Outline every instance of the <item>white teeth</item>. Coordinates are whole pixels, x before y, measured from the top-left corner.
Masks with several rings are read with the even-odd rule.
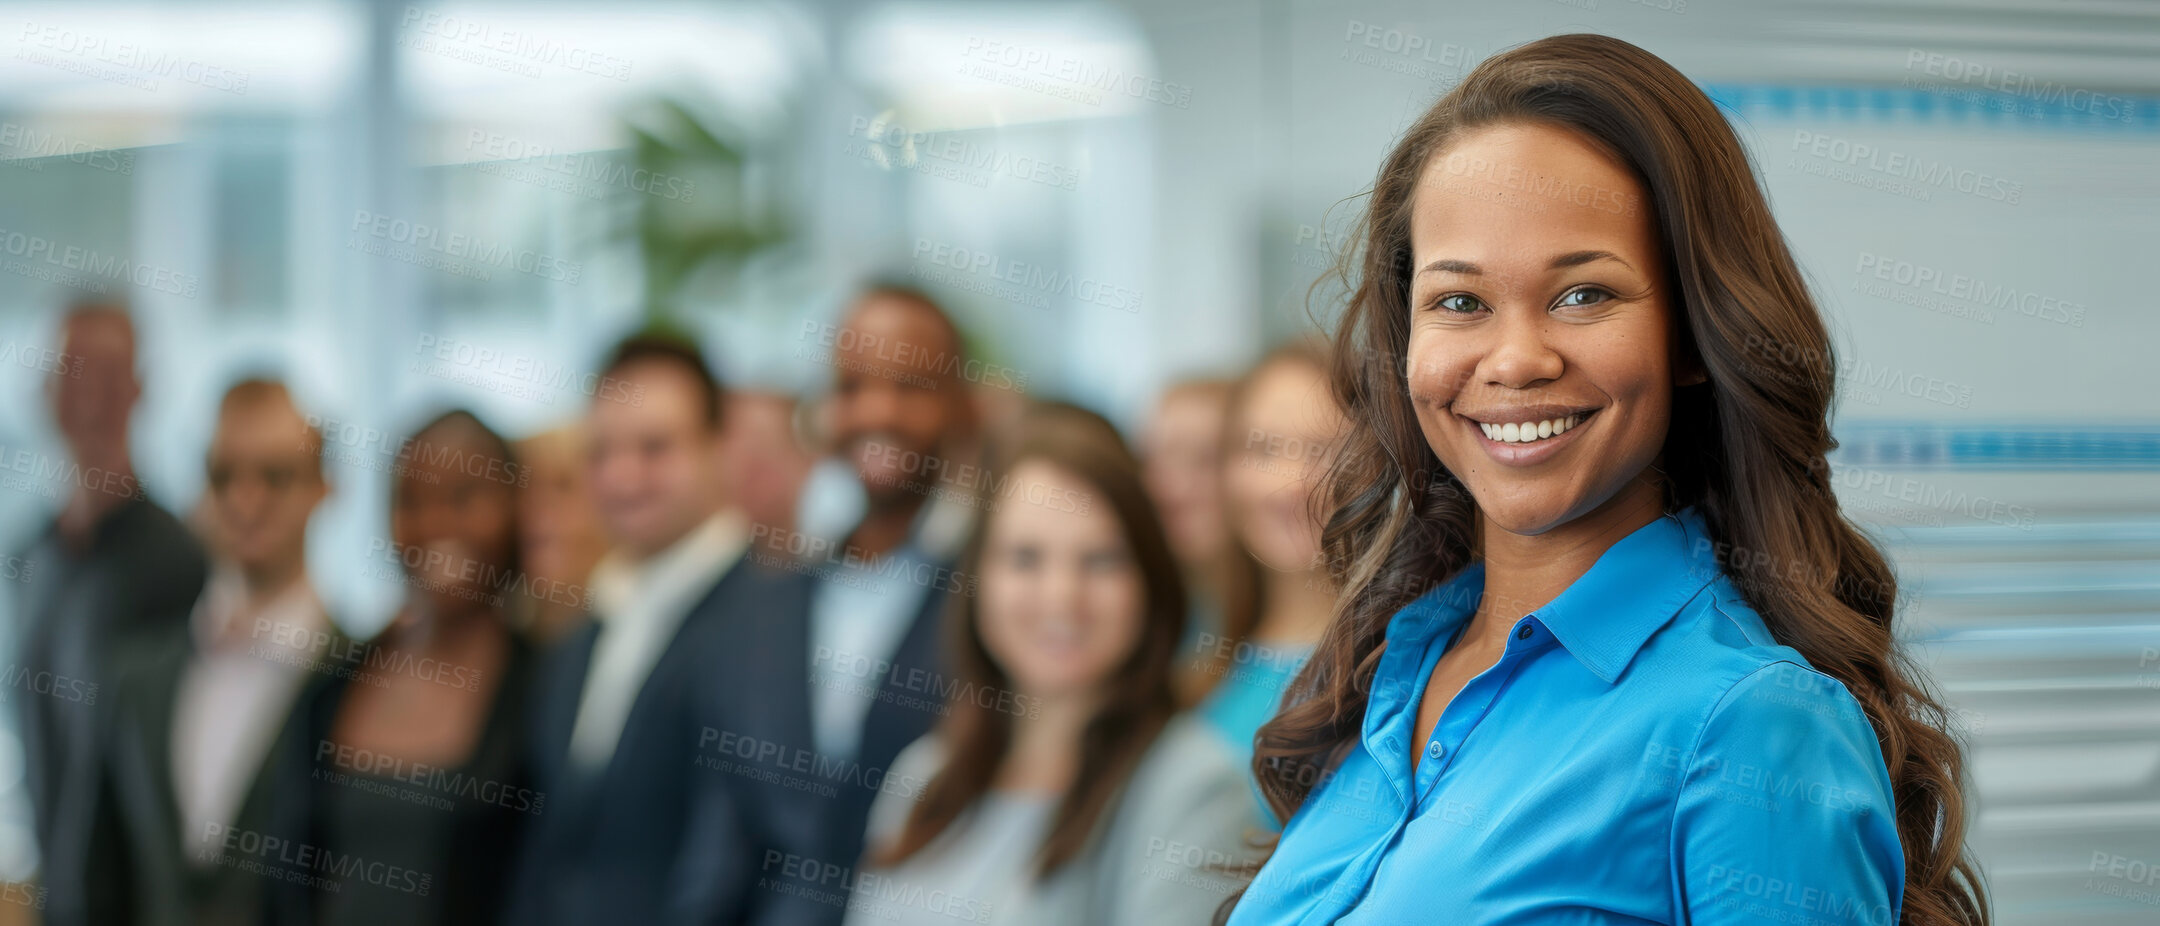
[[[1566,432],[1580,423],[1584,416],[1577,414],[1561,418],[1500,424],[1478,423],[1481,430],[1487,438],[1497,442],[1514,443],[1524,443],[1552,437]]]

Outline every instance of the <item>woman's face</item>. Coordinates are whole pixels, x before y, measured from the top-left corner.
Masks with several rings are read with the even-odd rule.
[[[1597,509],[1629,490],[1654,491],[1655,485],[1638,479],[1655,460],[1666,436],[1676,372],[1671,295],[1663,289],[1663,262],[1644,189],[1629,170],[1571,131],[1543,124],[1507,124],[1478,129],[1433,156],[1418,183],[1412,213],[1407,387],[1425,438],[1441,462],[1465,484],[1489,523],[1517,534],[1537,535]]]
[[[1170,393],[1161,402],[1145,437],[1145,478],[1177,553],[1188,564],[1206,563],[1218,554],[1224,537],[1221,491],[1222,421],[1226,408],[1219,391],[1188,389]]]
[[[1107,505],[1090,505],[1076,512],[1024,501],[1021,493],[1003,499],[987,522],[980,571],[978,628],[988,652],[1018,691],[1040,698],[1094,694],[1131,655],[1142,636],[1145,597],[1141,570],[1124,538],[1118,518]],[[1024,497],[1089,498],[1100,494],[1090,483],[1045,461],[1027,459],[1008,476],[1029,490]]]
[[[432,600],[439,610],[464,611],[493,600],[495,586],[511,571],[518,471],[488,449],[489,444],[469,429],[454,422],[418,434],[402,464],[393,495],[392,538],[415,595]]]
[[[1334,446],[1344,430],[1345,420],[1329,393],[1323,372],[1302,361],[1277,361],[1259,370],[1233,411],[1232,449],[1225,474],[1225,495],[1233,528],[1244,547],[1266,567],[1278,572],[1299,573],[1317,567],[1322,532],[1309,503],[1326,469]]]

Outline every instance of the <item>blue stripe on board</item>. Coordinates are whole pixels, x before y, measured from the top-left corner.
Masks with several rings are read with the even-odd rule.
[[[2028,426],[1962,426],[1931,424],[1869,424],[1838,428],[1839,447],[1830,457],[1840,464],[1986,470],[2061,470],[2160,471],[2160,425]]]
[[[1810,86],[1738,84],[1705,84],[1702,88],[1716,103],[1747,119],[1829,119],[1989,129],[2019,128],[2078,129],[2140,133],[2160,132],[2160,97],[2129,95],[2058,84],[2039,84],[2016,91],[1928,78],[1914,86]]]

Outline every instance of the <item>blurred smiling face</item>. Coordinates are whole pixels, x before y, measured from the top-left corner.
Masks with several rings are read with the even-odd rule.
[[[244,569],[257,568],[301,555],[309,516],[327,493],[311,448],[313,440],[301,415],[283,400],[263,400],[237,405],[221,416],[206,462],[211,511],[220,548]]]
[[[625,365],[613,375],[626,383],[636,402],[595,400],[589,415],[588,471],[590,491],[608,534],[638,555],[651,555],[668,547],[703,522],[719,504],[720,434],[710,425],[697,377],[682,367],[665,361],[641,361]]]
[[[1235,410],[1231,433],[1236,450],[1226,461],[1225,496],[1239,541],[1266,567],[1279,572],[1300,572],[1317,566],[1322,530],[1309,505],[1325,473],[1333,444],[1341,435],[1346,421],[1330,396],[1323,372],[1303,361],[1279,360],[1258,372]]]
[[[1081,506],[1085,512],[1070,512],[1013,499],[1005,500],[987,522],[980,565],[978,628],[986,648],[1016,689],[1036,697],[1092,694],[1130,657],[1142,636],[1144,603],[1143,575],[1114,515],[1104,506]],[[1033,459],[1019,464],[1010,476],[1022,487],[1040,486],[1054,498],[1086,498],[1096,491],[1085,480],[1049,463]]]
[[[881,506],[920,496],[907,483],[932,481],[936,474],[925,462],[946,450],[949,437],[966,424],[964,385],[942,368],[952,366],[959,349],[949,330],[929,309],[904,299],[875,294],[860,304],[849,320],[834,351],[835,387],[827,408],[836,450],[854,466],[873,504]]]
[[[1502,124],[1472,131],[1437,153],[1422,171],[1412,208],[1407,385],[1425,438],[1443,465],[1466,485],[1487,520],[1515,534],[1537,535],[1621,498],[1656,489],[1638,478],[1657,457],[1669,427],[1673,387],[1701,377],[1677,372],[1672,295],[1664,289],[1663,260],[1645,190],[1628,169],[1572,131],[1545,124]]]
[[[516,496],[514,469],[504,466],[488,441],[469,426],[453,421],[414,435],[408,465],[402,469],[393,491],[392,540],[419,594],[432,599],[443,611],[462,611],[493,600],[493,586],[513,569]]]

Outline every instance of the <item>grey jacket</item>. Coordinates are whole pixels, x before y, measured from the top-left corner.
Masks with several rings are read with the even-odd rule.
[[[997,897],[965,897],[959,921],[945,915],[946,923],[1148,926],[1203,926],[1241,881],[1227,868],[1257,858],[1250,841],[1257,814],[1245,771],[1236,765],[1227,746],[1196,719],[1182,714],[1171,721],[1149,749],[1082,856],[1037,885],[1013,884]],[[895,903],[962,888],[944,885],[972,863],[947,851],[971,818],[964,814],[949,832],[892,870],[865,866],[850,904],[849,926],[891,921],[872,911],[891,911]],[[926,783],[944,762],[945,746],[935,732],[916,741],[895,760],[888,778]],[[868,840],[874,847],[898,833],[915,802],[913,792],[896,788],[881,792],[871,811]]]

